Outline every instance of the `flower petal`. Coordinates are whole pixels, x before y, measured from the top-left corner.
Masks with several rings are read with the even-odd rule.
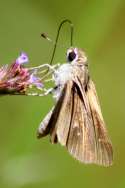
[[[16,63],[21,65],[22,64],[28,63],[29,60],[27,54],[23,52],[22,52],[18,58],[16,59]]]

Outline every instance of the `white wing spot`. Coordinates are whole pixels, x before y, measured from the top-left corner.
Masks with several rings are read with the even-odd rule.
[[[80,136],[80,132],[79,133],[78,131],[77,136]]]

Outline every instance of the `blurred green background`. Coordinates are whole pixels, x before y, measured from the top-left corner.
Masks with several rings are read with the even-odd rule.
[[[53,104],[52,96],[48,96],[43,98],[36,97],[8,96],[0,98],[0,188],[39,188],[43,187],[48,188],[56,188],[69,187],[74,188],[78,187],[109,188],[125,188],[125,95],[125,0],[79,0],[75,1],[43,0],[0,0],[0,65],[11,63],[18,55],[20,51],[24,51],[29,55],[30,61],[30,66],[39,65],[50,61],[53,45],[40,37],[40,32],[47,32],[54,41],[56,34],[58,25],[65,18],[71,19],[75,26],[74,45],[85,49],[89,59],[91,76],[95,82],[98,93],[101,103],[103,113],[114,148],[114,163],[112,167],[106,168],[93,165],[84,165],[73,159],[68,153],[65,148],[58,145],[50,145],[48,137],[40,140],[36,140],[36,130],[40,122],[49,110]],[[66,24],[62,30],[59,43],[69,48],[69,29]],[[58,47],[54,63],[65,61],[66,48]]]

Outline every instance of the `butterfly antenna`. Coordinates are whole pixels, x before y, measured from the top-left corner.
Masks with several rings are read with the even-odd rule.
[[[71,35],[70,42],[70,46],[73,46],[73,38],[74,28],[73,23],[68,19],[66,19],[61,22],[57,31],[56,39],[54,45],[53,51],[50,63],[50,65],[52,65],[55,54],[55,53],[57,46],[58,41],[60,32],[62,27],[65,23],[69,23],[70,27]],[[41,36],[46,39],[50,41],[51,42],[53,41],[44,33],[42,33]]]

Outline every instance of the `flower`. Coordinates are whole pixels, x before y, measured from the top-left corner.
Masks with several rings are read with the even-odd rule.
[[[29,60],[27,54],[23,52],[22,52],[18,58],[16,59],[16,63],[19,64],[23,64],[28,63]]]
[[[40,78],[37,76],[36,67],[35,69],[27,68],[24,67],[24,64],[28,63],[29,60],[27,55],[25,54],[27,53],[22,52],[19,57],[15,60],[15,62],[10,65],[4,65],[4,66],[0,68],[0,95],[3,94],[26,94],[27,90],[30,88],[34,87],[41,90],[43,87],[43,85]]]

